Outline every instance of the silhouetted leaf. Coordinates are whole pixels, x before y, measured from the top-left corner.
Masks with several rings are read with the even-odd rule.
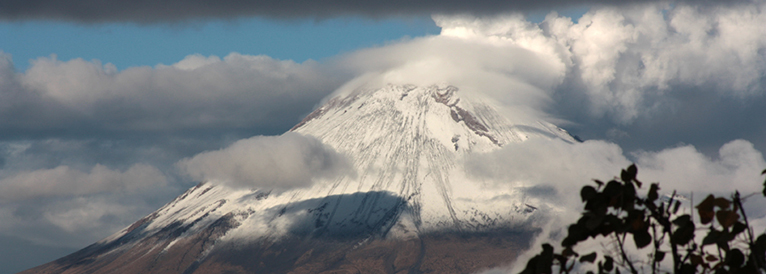
[[[574,264],[570,264],[568,268],[567,266],[568,258],[565,256],[557,254],[554,254],[554,259],[557,260],[560,267],[560,273],[570,270],[574,267]]]
[[[766,179],[764,182],[764,190],[762,192],[765,197],[766,195]],[[762,175],[766,174],[766,169],[763,170],[761,175]]]
[[[612,180],[613,181],[608,182],[602,193],[608,197],[613,197],[618,195],[621,194],[622,190],[622,184],[616,181]]]
[[[597,184],[598,188],[601,188],[604,184],[605,183],[599,180],[595,179],[593,181]]]
[[[551,273],[554,259],[560,267],[560,273],[570,273],[576,263],[567,264],[569,258],[580,256],[571,249],[574,245],[600,235],[607,236],[622,236],[626,233],[632,234],[636,248],[646,248],[653,240],[666,241],[665,236],[670,236],[670,244],[679,251],[676,263],[681,262],[672,273],[696,273],[700,271],[706,273],[758,273],[758,269],[766,270],[766,234],[759,235],[758,239],[749,245],[750,250],[740,250],[729,246],[734,243],[737,236],[748,229],[747,225],[739,219],[740,204],[739,191],[733,196],[733,200],[709,195],[695,207],[703,224],[709,224],[709,230],[700,243],[694,241],[695,224],[692,220],[692,215],[686,214],[677,217],[668,224],[671,215],[677,214],[682,203],[676,200],[675,191],[668,202],[659,201],[659,183],[652,183],[645,200],[637,197],[636,188],[642,185],[636,178],[637,170],[636,165],[631,165],[620,173],[620,180],[611,180],[607,183],[595,179],[596,186],[586,186],[581,189],[580,195],[585,205],[585,211],[578,222],[567,227],[569,233],[562,243],[565,248],[561,255],[553,254],[553,248],[547,244],[543,245],[543,252],[529,260],[523,274]],[[598,262],[599,273],[615,272],[620,274],[620,269],[615,267],[613,258],[605,255],[603,260]],[[654,249],[653,262],[662,262],[668,253]],[[596,263],[597,259],[597,252],[579,258],[580,262]],[[662,230],[656,240],[649,231],[649,226],[656,227],[658,224]],[[716,243],[720,256],[709,254],[710,250],[703,247]],[[742,237],[735,242],[740,248],[746,245],[748,237]],[[710,224],[715,219],[723,229],[716,230],[717,225]],[[764,181],[764,196],[766,196],[766,181]],[[646,265],[640,265],[640,271],[645,270]]]
[[[694,266],[690,264],[683,264],[680,269],[679,274],[692,274],[696,273],[696,266]]]
[[[588,201],[592,199],[597,196],[597,191],[594,187],[590,186],[584,186],[581,190],[580,195],[583,202]]]
[[[539,259],[540,255],[537,255],[528,260],[526,267],[519,273],[522,274],[537,274],[537,272],[536,272]]]
[[[604,270],[608,271],[607,272],[611,271],[614,267],[613,260],[613,258],[609,256],[603,256],[605,257]]]
[[[766,234],[760,234],[762,235],[758,236],[753,246],[751,251],[751,255],[754,256],[759,265],[764,266],[766,266]]]
[[[568,227],[568,234],[566,238],[562,242],[562,246],[569,247],[567,246],[572,246],[578,243],[578,242],[586,240],[588,238],[589,234],[585,224],[587,221],[582,218],[577,223],[573,224]]]
[[[594,252],[587,255],[581,256],[579,260],[581,262],[586,262],[593,263],[595,260],[597,256],[597,254],[598,253]]]
[[[621,224],[621,220],[615,216],[610,214],[610,215],[605,216],[599,229],[598,233],[602,235],[602,236],[606,236],[616,231],[619,227],[617,227]]]
[[[729,241],[725,239],[727,238],[724,232],[721,232],[721,236],[718,238],[716,243],[718,248],[719,248],[727,252],[730,250]]]
[[[629,225],[628,229],[632,232],[641,230],[647,228],[649,224],[645,220],[645,215],[643,210],[631,209],[633,210],[628,211],[628,215],[625,220],[625,224]]]
[[[712,244],[717,243],[718,239],[720,236],[720,232],[711,227],[710,231],[708,233],[703,240],[702,243],[703,246]]]
[[[647,200],[650,202],[652,202],[658,199],[659,195],[658,197],[659,184],[657,183],[652,183],[650,187],[650,189],[647,195]]]
[[[739,215],[735,212],[728,210],[718,210],[720,211],[716,212],[716,217],[718,221],[723,227],[728,228],[732,226],[739,218]]]
[[[640,249],[650,244],[652,239],[652,238],[648,231],[644,230],[639,230],[641,231],[634,232],[633,235],[635,245]]]
[[[542,245],[543,251],[529,260],[525,268],[520,274],[552,274],[553,256],[553,247],[546,243]]]
[[[571,247],[567,247],[562,251],[562,255],[567,257],[574,256],[579,256],[579,254],[573,250],[572,249]]]
[[[602,212],[602,214],[598,214],[593,212],[585,212],[587,213],[583,214],[583,218],[587,218],[585,223],[585,227],[588,231],[592,231],[602,225],[605,216]]]
[[[702,224],[707,224],[711,222],[715,216],[714,207],[714,203],[715,199],[713,195],[711,194],[699,204],[695,207],[699,210],[698,211]]]
[[[727,254],[726,259],[726,264],[731,267],[736,268],[740,268],[745,261],[745,257],[744,255],[740,250],[735,248],[735,249],[730,250]]]
[[[704,264],[703,258],[700,256],[699,255],[691,254],[690,259],[692,265],[696,266]]]
[[[633,164],[626,169],[628,170],[623,169],[621,172],[621,178],[624,183],[629,184],[636,178],[637,170],[635,164]]]
[[[691,222],[691,218],[690,215],[686,214],[683,215],[678,217],[671,222],[674,224],[680,226]]]
[[[695,227],[688,214],[685,214],[673,220],[673,223],[677,225],[676,229],[671,235],[671,242],[678,245],[684,245],[693,239],[694,235],[694,231]]]
[[[633,209],[636,198],[636,191],[633,185],[631,184],[627,184],[623,186],[622,201],[623,199],[622,205],[622,209],[627,211]]]
[[[635,183],[638,188],[641,188],[643,184],[642,182],[637,179],[634,178],[633,182]]]
[[[758,268],[752,260],[748,260],[750,261],[746,261],[745,266],[737,271],[740,273],[745,274],[762,274],[758,269]]]
[[[713,204],[721,209],[728,209],[732,202],[727,199],[722,197],[715,198],[715,199]]]
[[[736,222],[733,226],[731,232],[731,234],[735,236],[741,233],[747,229],[747,227],[744,223],[740,222]]]

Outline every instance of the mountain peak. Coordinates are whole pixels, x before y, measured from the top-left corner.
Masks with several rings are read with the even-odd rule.
[[[363,131],[367,135],[383,135],[387,136],[406,134],[411,131],[416,135],[437,139],[443,144],[454,147],[456,151],[467,152],[488,152],[508,143],[520,142],[535,136],[542,136],[560,138],[570,142],[575,141],[566,132],[544,122],[530,126],[513,123],[498,113],[495,108],[480,100],[461,98],[458,87],[447,85],[436,85],[421,87],[410,85],[389,85],[378,89],[357,89],[349,94],[333,97],[290,130],[316,137],[336,148],[346,147],[343,143],[354,143],[346,141],[364,139],[358,137],[350,139],[346,138],[337,139],[340,133],[348,130]]]
[[[332,178],[314,178],[313,185],[278,193],[265,189],[240,189],[213,182],[200,183],[160,209],[119,232],[79,252],[57,261],[62,264],[82,263],[90,269],[106,272],[120,268],[159,273],[160,264],[148,263],[140,268],[125,268],[128,261],[164,258],[170,264],[185,265],[183,272],[209,271],[220,256],[232,256],[232,246],[252,250],[259,254],[274,254],[270,246],[298,239],[311,239],[324,249],[328,242],[347,241],[354,244],[343,257],[353,253],[360,245],[370,247],[370,241],[420,241],[432,234],[486,232],[513,228],[525,222],[536,208],[523,203],[522,195],[518,190],[493,188],[465,174],[463,162],[466,155],[494,151],[505,145],[539,137],[575,141],[564,131],[543,121],[533,125],[514,124],[485,102],[463,97],[457,87],[446,85],[420,87],[411,85],[389,85],[378,89],[360,89],[332,98],[309,115],[290,131],[314,137],[348,159],[356,173]],[[271,265],[264,272],[285,272],[280,266]],[[285,255],[290,264],[300,265],[301,260]],[[422,259],[407,267],[421,267]],[[311,250],[305,251],[302,256],[313,257]],[[190,252],[192,261],[183,262]],[[168,257],[181,256],[180,262]],[[249,265],[250,269],[258,269],[259,265]]]

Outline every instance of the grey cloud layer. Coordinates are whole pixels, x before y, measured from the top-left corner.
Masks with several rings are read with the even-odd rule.
[[[79,157],[100,158],[91,147],[90,140],[0,141],[0,158],[4,163],[0,169],[0,216],[3,220],[0,229],[1,237],[12,237],[35,245],[66,247],[81,247],[97,238],[103,237],[142,216],[166,202],[167,197],[174,195],[181,190],[173,178],[155,166],[140,161],[128,160],[118,166],[108,161],[97,160],[83,161]],[[96,142],[102,151],[104,142]],[[112,150],[106,154],[120,154]],[[114,155],[115,159],[125,155]]]
[[[259,134],[281,133],[293,126],[322,99],[345,80],[344,74],[312,61],[301,63],[277,60],[263,56],[249,56],[233,53],[223,58],[192,55],[170,66],[136,67],[118,71],[110,64],[79,59],[60,61],[53,57],[38,58],[26,72],[17,72],[7,53],[0,52],[0,220],[0,237],[11,238],[28,245],[16,248],[35,250],[34,246],[82,247],[114,232],[158,208],[192,184],[175,171],[174,164],[179,160],[204,151],[224,147],[241,138]],[[0,257],[1,271],[16,272],[33,265],[19,266]]]
[[[337,0],[329,1],[277,1],[273,0],[247,1],[226,0],[220,1],[207,0],[127,1],[114,1],[78,0],[65,2],[50,0],[1,0],[0,5],[0,20],[20,20],[39,19],[72,21],[89,23],[100,22],[128,22],[151,23],[213,18],[226,19],[250,16],[261,16],[275,18],[317,17],[321,18],[348,15],[359,15],[375,17],[407,15],[427,15],[433,13],[456,14],[454,13],[493,14],[511,11],[528,10],[547,10],[551,7],[560,7],[580,5],[624,5],[626,1],[604,0],[586,0],[570,1],[554,0],[532,1],[504,1],[492,0],[462,1],[457,0],[439,1],[376,0],[372,1]],[[704,5],[713,5],[724,2],[715,0],[680,1]],[[630,3],[644,3],[661,2],[655,0],[638,0]],[[727,5],[749,1],[725,1]]]
[[[290,61],[282,61],[263,56],[250,56],[233,53],[223,58],[192,55],[172,66],[134,67],[119,72],[111,64],[75,59],[64,62],[53,57],[36,59],[25,73],[16,73],[6,55],[0,60],[0,116],[7,118],[0,121],[0,125],[6,138],[11,134],[34,134],[42,132],[76,128],[91,134],[95,133],[192,131],[239,128],[246,129],[254,126],[286,129],[301,119],[301,115],[310,111],[314,104],[334,89],[344,77],[339,73],[334,73],[311,60],[300,64]]]
[[[66,166],[61,166],[51,169],[36,170],[15,175],[8,178],[0,179],[0,203],[14,202],[20,200],[45,197],[78,196],[107,192],[116,192],[125,191],[130,193],[164,185],[167,180],[159,170],[151,166],[141,164],[137,164],[122,172],[99,165],[94,166],[88,173]]]

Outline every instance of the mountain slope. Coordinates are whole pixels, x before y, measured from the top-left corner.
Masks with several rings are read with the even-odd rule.
[[[530,138],[552,138],[575,142],[565,131],[543,121],[531,125],[512,123],[487,104],[459,96],[458,88],[450,86],[432,86],[424,87],[391,85],[378,89],[361,89],[332,99],[309,115],[288,133],[312,136],[346,156],[353,167],[353,174],[331,178],[317,178],[310,187],[277,193],[264,189],[238,189],[213,181],[200,183],[158,210],[119,232],[76,253],[26,272],[32,273],[201,273],[229,271],[233,273],[318,273],[324,271],[345,271],[349,273],[465,273],[507,262],[528,243],[532,232],[521,227],[534,213],[535,207],[523,203],[523,194],[513,189],[496,189],[466,175],[461,161],[468,154],[492,151],[512,142],[522,142]]]

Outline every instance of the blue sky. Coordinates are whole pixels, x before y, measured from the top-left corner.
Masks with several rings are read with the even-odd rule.
[[[626,7],[619,1],[524,1],[426,2],[351,2],[317,11],[310,0],[305,7],[279,4],[275,7],[208,5],[206,0],[192,1],[188,9],[158,10],[137,6],[139,1],[114,1],[115,8],[69,5],[86,1],[47,1],[36,5],[0,0],[0,221],[0,253],[19,257],[0,256],[0,273],[12,273],[55,259],[96,241],[149,214],[194,184],[176,169],[176,162],[206,151],[224,148],[236,141],[256,135],[278,135],[293,126],[337,88],[363,74],[395,71],[423,58],[445,59],[445,64],[467,64],[454,70],[481,79],[487,75],[530,89],[528,94],[486,83],[498,101],[529,107],[583,139],[602,140],[633,161],[659,155],[678,163],[702,163],[700,170],[726,170],[725,179],[737,165],[722,161],[721,149],[730,142],[760,162],[766,147],[766,109],[766,29],[766,0],[741,1],[739,5],[710,3],[715,9],[688,1],[665,2],[653,1]],[[153,181],[137,182],[130,177],[138,173],[152,175]],[[430,14],[442,12],[451,14],[434,22]],[[124,192],[131,183],[141,185],[135,192]],[[542,22],[551,9],[561,14]],[[451,33],[440,38],[441,26],[447,26]],[[92,188],[82,182],[96,182],[100,188]],[[164,67],[156,65],[180,63],[184,66]],[[451,72],[437,67],[429,73]],[[486,44],[500,45],[487,51]]]
[[[18,70],[26,70],[30,60],[55,53],[60,61],[81,58],[88,60],[97,59],[104,63],[112,63],[120,70],[133,66],[153,66],[160,63],[168,65],[179,61],[189,54],[225,56],[231,52],[253,55],[266,55],[278,59],[288,59],[300,62],[310,59],[317,60],[362,48],[384,45],[388,42],[406,38],[438,34],[439,29],[428,16],[414,18],[392,19],[371,19],[358,17],[317,20],[310,19],[294,20],[269,20],[258,18],[223,20],[204,22],[151,25],[142,25],[131,23],[84,24],[47,21],[0,22],[0,49],[11,55]]]
[[[157,64],[172,64],[191,54],[224,56],[232,52],[253,55],[266,55],[273,58],[301,62],[309,59],[318,60],[359,49],[380,46],[402,39],[438,34],[440,29],[428,15],[374,19],[358,16],[321,19],[266,19],[261,17],[175,23],[153,24],[121,23],[78,23],[44,20],[9,22],[0,22],[0,49],[11,55],[17,71],[25,71],[31,60],[54,54],[62,61],[79,58],[113,64],[120,70],[134,66],[153,66]],[[560,14],[577,19],[589,9],[585,5],[558,10]],[[526,12],[529,22],[542,22],[549,10]]]

